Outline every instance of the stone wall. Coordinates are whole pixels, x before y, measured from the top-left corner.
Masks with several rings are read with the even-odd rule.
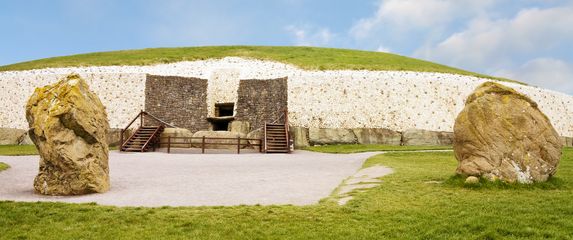
[[[207,92],[208,98],[216,102],[228,99],[236,99],[238,88],[236,79],[272,79],[288,77],[288,98],[289,118],[291,125],[307,128],[331,128],[335,129],[380,128],[401,132],[410,129],[452,132],[455,118],[463,108],[466,97],[481,83],[493,80],[476,77],[441,73],[397,71],[313,71],[303,70],[291,65],[276,62],[227,57],[228,58],[145,66],[119,66],[47,69],[26,71],[0,72],[0,127],[26,129],[27,125],[23,107],[35,88],[51,83],[61,76],[74,72],[85,78],[107,108],[110,126],[114,128],[122,128],[143,108],[145,101],[145,74],[202,78],[221,86],[209,88],[214,92]],[[562,136],[573,137],[573,96],[541,88],[505,82],[500,82],[528,96],[538,103],[540,110],[546,114],[555,128]]]
[[[145,110],[151,114],[177,127],[189,129],[193,132],[209,129],[209,122],[206,120],[207,116],[207,80],[205,79],[170,76],[163,76],[147,75],[145,94]]]
[[[281,79],[263,80],[241,80],[239,85],[235,119],[239,121],[244,121],[249,122],[252,130],[262,127],[265,122],[271,122],[279,118],[287,108],[288,95],[287,78],[279,78]]]

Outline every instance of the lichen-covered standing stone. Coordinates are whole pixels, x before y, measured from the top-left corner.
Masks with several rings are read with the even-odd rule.
[[[508,87],[492,82],[486,82],[479,87],[467,99],[465,107],[456,119],[454,129],[454,147],[455,155],[459,163],[456,173],[466,175],[486,177],[491,180],[497,179],[508,182],[528,183],[545,181],[551,176],[555,174],[561,155],[562,144],[559,136],[548,119],[538,108],[536,103],[529,98]]]
[[[30,128],[29,133],[40,154],[40,163],[39,172],[34,181],[34,187],[37,193],[49,195],[74,195],[99,192],[106,192],[110,186],[109,182],[108,149],[106,137],[109,126],[105,108],[97,96],[89,90],[87,83],[78,75],[69,75],[55,84],[36,89],[26,105],[26,117]]]

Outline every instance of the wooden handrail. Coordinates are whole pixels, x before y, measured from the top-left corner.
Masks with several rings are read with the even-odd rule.
[[[150,117],[155,120],[161,123],[166,126],[172,127],[173,128],[177,128],[177,127],[164,121],[153,115],[147,112],[143,111],[142,110],[142,114],[143,114]]]
[[[288,113],[288,109],[285,109],[284,111],[285,125],[285,130],[286,138],[287,150],[289,154],[291,152],[290,147],[290,141],[289,130]]]
[[[197,139],[201,139],[201,145],[202,153],[205,153],[206,146],[207,144],[212,145],[225,145],[230,146],[232,145],[237,146],[237,154],[240,154],[240,150],[242,146],[259,146],[259,152],[262,152],[263,139],[243,138],[239,137],[235,138],[230,138],[208,137],[173,137],[167,136],[169,137],[162,137],[159,139],[163,139],[167,138],[167,142],[159,141],[159,145],[167,144],[167,153],[170,153],[171,147],[173,145],[185,145],[189,146],[189,143],[185,142],[179,142],[179,143],[170,141],[173,139],[191,139],[189,140]],[[208,142],[205,140],[238,140],[234,143]],[[248,141],[258,141],[258,144],[253,144]],[[247,143],[243,143],[244,140]]]
[[[120,135],[120,150],[122,149],[129,138],[131,138],[135,133],[135,132],[124,141],[124,135],[125,133],[129,128],[136,120],[142,116],[144,111],[142,109],[139,114],[123,129],[121,130]]]
[[[124,137],[125,133],[138,118],[140,119],[140,127],[143,127],[145,123],[144,121],[144,117],[146,116],[150,117],[154,120],[159,122],[161,125],[175,128],[177,127],[173,125],[168,123],[145,111],[141,110],[139,114],[132,120],[129,123],[125,128],[121,130],[120,135],[120,149],[124,147],[125,143],[137,132],[131,133],[133,134],[124,140]]]
[[[267,140],[268,142],[267,135],[267,125],[265,122],[264,127],[264,131],[263,129],[264,135],[264,151],[266,154],[267,150]]]
[[[238,138],[236,137],[232,138],[216,137],[205,137],[206,139],[221,140],[234,140]],[[201,139],[204,137],[169,137],[172,139]],[[241,140],[246,140],[261,141],[261,139],[255,138],[241,138]],[[160,137],[163,139],[168,138],[169,136],[167,137]]]

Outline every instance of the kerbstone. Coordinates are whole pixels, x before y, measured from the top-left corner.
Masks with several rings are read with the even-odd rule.
[[[337,144],[354,144],[358,142],[357,138],[351,129],[345,129],[323,128],[309,128],[309,141],[311,145]]]

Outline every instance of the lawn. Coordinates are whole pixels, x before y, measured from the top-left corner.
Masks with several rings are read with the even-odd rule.
[[[35,145],[0,145],[0,156],[11,156],[32,155],[37,155],[38,153],[37,149],[36,149]]]
[[[407,151],[430,150],[452,150],[452,146],[405,146],[387,145],[367,144],[363,145],[359,144],[342,144],[338,145],[330,145],[314,146],[306,147],[305,150],[327,153],[344,153],[342,154],[351,153],[367,152],[386,151]]]
[[[155,64],[220,58],[231,56],[276,61],[295,65],[303,69],[314,70],[402,70],[407,71],[451,73],[489,78],[505,81],[513,81],[508,79],[496,78],[426,61],[388,53],[374,52],[344,49],[305,47],[251,46],[214,46],[208,47],[159,48],[90,53],[42,59],[3,66],[0,66],[0,71],[9,71],[61,67],[96,66],[123,65],[151,65]]]
[[[457,165],[452,152],[415,153],[407,152],[395,152],[375,156],[366,161],[365,166],[380,164],[394,168],[395,173],[384,177],[381,185],[373,189],[355,194],[355,199],[340,207],[327,199],[319,204],[304,207],[290,206],[265,206],[129,208],[102,206],[90,204],[37,203],[0,202],[0,238],[13,239],[77,239],[81,238],[98,239],[187,239],[192,238],[215,239],[419,239],[571,239],[573,232],[573,148],[564,149],[564,156],[556,177],[547,183],[522,186],[501,184],[465,185],[452,175]]]
[[[0,171],[1,171],[5,170],[9,168],[9,165],[8,165],[4,163],[0,162]]]
[[[33,155],[37,155],[39,154],[35,146],[36,145],[0,145],[0,156],[12,156]],[[113,147],[109,147],[109,151],[116,150],[119,148],[116,146]]]

